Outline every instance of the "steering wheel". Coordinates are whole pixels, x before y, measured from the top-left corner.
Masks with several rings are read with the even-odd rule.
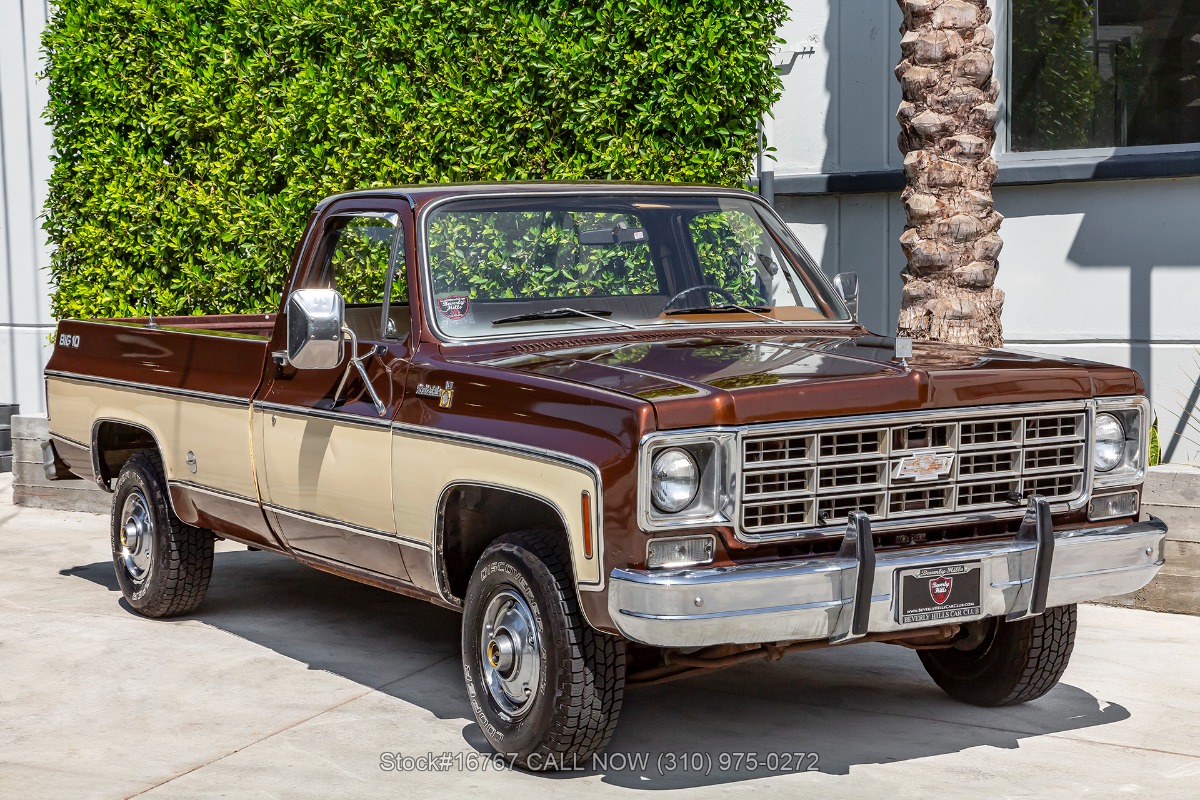
[[[738,301],[730,292],[720,286],[709,284],[704,284],[687,288],[679,292],[670,298],[659,313],[661,314],[666,312],[680,299],[692,293],[703,291],[715,293],[719,295],[731,305],[737,305]]]

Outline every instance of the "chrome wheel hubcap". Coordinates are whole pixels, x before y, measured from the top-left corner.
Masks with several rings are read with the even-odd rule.
[[[481,636],[482,672],[489,695],[499,708],[511,716],[519,718],[529,711],[535,699],[540,675],[540,644],[534,617],[525,599],[512,589],[503,588],[493,595],[484,612]]]
[[[128,575],[136,582],[142,581],[148,573],[152,564],[154,531],[153,523],[146,499],[140,490],[134,489],[126,498],[122,508],[118,555]]]

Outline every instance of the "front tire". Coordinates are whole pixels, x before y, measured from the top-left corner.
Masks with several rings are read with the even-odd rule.
[[[465,598],[462,637],[464,675],[472,708],[485,737],[499,754],[530,770],[552,770],[585,763],[610,742],[621,709],[625,670],[625,642],[592,629],[583,618],[573,587],[565,548],[551,531],[529,531],[502,536],[485,550],[474,569]]]
[[[116,485],[111,517],[111,548],[117,580],[128,604],[141,615],[154,618],[168,617],[189,613],[199,606],[205,595],[212,572],[214,541],[211,532],[184,524],[174,514],[170,506],[161,458],[157,452],[145,451],[134,454],[122,468]]]
[[[952,648],[919,651],[920,660],[931,677],[951,698],[974,705],[992,707],[1024,703],[1042,697],[1058,683],[1069,662],[1075,640],[1077,625],[1077,606],[1069,605],[1048,609],[1042,615],[1014,622],[997,619],[988,619],[967,625],[964,638]]]

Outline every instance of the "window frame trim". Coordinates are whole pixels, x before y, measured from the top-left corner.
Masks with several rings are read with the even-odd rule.
[[[393,284],[397,266],[398,255],[403,259],[404,228],[399,214],[395,211],[380,210],[336,211],[328,214],[323,221],[314,260],[303,279],[304,285],[313,279],[314,272],[321,269],[320,265],[327,257],[331,257],[331,243],[329,239],[334,224],[341,220],[360,218],[379,219],[391,224],[393,229],[392,240],[389,247],[388,265],[386,270],[380,322],[381,341],[396,339],[387,335],[387,327]],[[340,227],[348,223],[343,221]]]
[[[995,33],[994,58],[994,73],[1000,80],[1000,95],[997,100],[998,111],[993,156],[999,168],[1030,166],[1046,161],[1092,164],[1124,156],[1146,156],[1200,153],[1200,142],[1165,145],[1145,145],[1102,148],[1073,148],[1054,150],[1013,151],[1011,140],[1011,109],[1013,32],[1012,27],[1012,0],[988,0],[993,13],[992,27]]]

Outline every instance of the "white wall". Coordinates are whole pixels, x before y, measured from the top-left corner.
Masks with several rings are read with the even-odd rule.
[[[1007,346],[1133,366],[1147,381],[1160,423],[1164,454],[1177,462],[1200,462],[1200,177],[1169,180],[1138,180],[995,188],[996,206],[1007,218],[1000,232],[1006,242],[997,283],[1008,294],[1003,319]],[[893,70],[899,58],[899,6],[883,0],[792,0],[792,19],[781,31],[790,50],[816,49],[812,55],[800,56],[784,79],[785,94],[776,108],[773,145],[777,148],[776,176],[895,170],[901,166],[894,115],[900,98]],[[850,194],[813,197],[777,197],[777,208],[827,272],[856,271],[862,276],[861,315],[865,323],[884,334],[894,332],[904,257],[897,243],[905,222],[897,194]],[[996,154],[1002,166],[1008,156]]]
[[[788,222],[814,258],[830,276],[843,272],[856,272],[860,277],[860,318],[865,325],[878,332],[894,333],[899,307],[901,282],[900,272],[905,262],[898,240],[905,226],[905,217],[898,195],[876,194],[849,194],[812,197],[777,196],[775,205],[782,217]]]
[[[1007,344],[1017,348],[1064,354],[1130,366],[1137,369],[1147,383],[1159,419],[1163,453],[1173,461],[1200,463],[1200,178],[1008,187],[996,191],[997,206],[1007,217],[1001,232],[1006,242],[999,279],[1008,296],[1003,317]]]
[[[776,149],[774,168],[778,175],[872,171],[900,168],[903,159],[895,144],[899,128],[894,116],[900,101],[900,87],[892,73],[900,57],[898,30],[903,17],[895,0],[792,0],[790,19],[779,29],[787,50],[798,53],[790,71],[783,75],[784,96],[775,108],[773,145]]]
[[[46,104],[45,85],[34,77],[40,69],[40,38],[48,13],[47,0],[0,0],[0,402],[19,402],[23,414],[44,412],[44,399],[40,371],[49,353],[48,338],[55,327],[49,310],[48,253],[40,221],[50,171],[51,133],[40,116]]]

